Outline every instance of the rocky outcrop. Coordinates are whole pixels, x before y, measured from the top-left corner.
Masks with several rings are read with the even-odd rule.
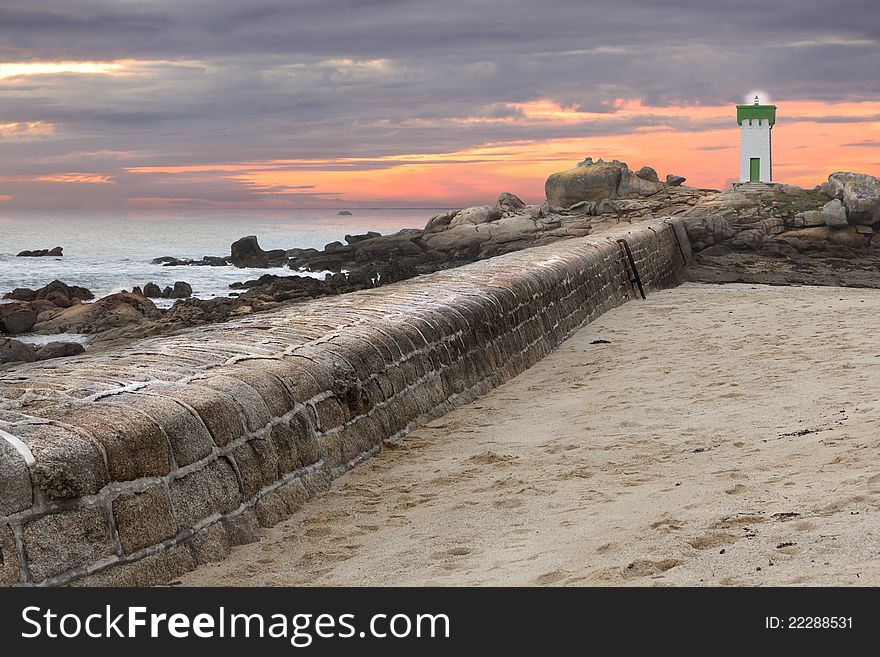
[[[37,321],[38,313],[27,303],[13,303],[9,304],[0,304],[0,332],[10,334],[20,334],[30,332],[33,328]]]
[[[260,247],[256,236],[251,235],[241,238],[232,244],[230,260],[234,266],[244,268],[266,268],[274,266],[283,266],[288,264],[288,258],[285,250],[275,250],[265,251]]]
[[[25,288],[17,288],[4,295],[5,299],[30,302],[44,301],[53,306],[64,308],[72,306],[84,301],[94,299],[94,294],[85,287],[67,285],[59,280],[55,280],[45,286],[36,290]]]
[[[150,264],[159,264],[165,266],[227,266],[231,264],[231,259],[227,256],[204,256],[201,260],[196,260],[171,256],[162,256],[152,260]]]
[[[600,202],[604,199],[634,198],[651,196],[668,186],[660,181],[656,170],[646,165],[633,173],[626,163],[616,160],[606,162],[600,159],[594,162],[591,158],[586,158],[572,169],[551,174],[545,184],[545,195],[549,206],[568,208],[577,203],[584,202]],[[680,186],[684,179],[677,181],[677,177],[672,177],[673,182],[669,186]]]
[[[167,286],[162,290],[154,282],[150,282],[143,286],[142,296],[149,298],[164,298],[181,299],[190,297],[192,294],[192,287],[187,283],[183,281],[176,281],[173,286]],[[138,290],[133,290],[134,294]]]
[[[63,247],[57,246],[51,249],[29,250],[25,250],[18,253],[16,257],[45,257],[49,256],[54,257],[59,257],[63,256]]]
[[[0,337],[0,365],[5,365],[79,355],[85,352],[84,346],[78,343],[54,341],[39,347],[13,339]]]
[[[502,211],[515,212],[525,208],[524,202],[517,196],[509,192],[502,192],[499,196],[496,202],[496,207],[500,208]]]
[[[831,227],[842,227],[848,225],[848,214],[844,205],[840,199],[836,198],[825,204],[819,212],[819,220],[825,225]]]
[[[830,196],[841,200],[846,209],[848,222],[852,224],[865,225],[880,224],[880,179],[867,174],[847,172],[838,172],[830,175],[827,182],[822,184],[822,189]]]
[[[143,296],[126,292],[120,292],[103,298],[91,304],[83,304],[55,311],[41,314],[34,330],[41,334],[75,333],[85,334],[100,333],[115,329],[143,324],[161,318],[161,313],[151,301]]]

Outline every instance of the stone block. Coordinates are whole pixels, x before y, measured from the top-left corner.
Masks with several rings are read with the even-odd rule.
[[[177,521],[180,529],[193,526],[200,521],[215,514],[229,513],[237,508],[241,502],[241,495],[237,478],[233,469],[225,458],[220,458],[205,467],[173,481],[170,486],[170,496]]]
[[[269,411],[270,417],[278,417],[282,416],[292,409],[296,403],[290,390],[281,379],[270,372],[266,371],[273,361],[263,359],[243,361],[227,367],[223,371],[224,375],[247,384],[261,397]]]
[[[230,377],[213,375],[196,380],[198,384],[227,394],[235,400],[241,412],[245,429],[249,432],[253,432],[263,428],[270,422],[271,414],[263,398],[254,388],[241,381]]]
[[[2,525],[0,528],[0,586],[5,587],[11,586],[20,580],[20,562],[12,530],[9,525]]]
[[[203,564],[221,561],[230,553],[230,543],[226,528],[223,522],[218,522],[203,529],[197,533],[187,542],[191,549],[195,560],[199,564]]]
[[[144,414],[121,407],[98,403],[66,402],[37,411],[41,417],[55,420],[83,429],[102,446],[106,455],[110,481],[127,481],[149,476],[164,476],[170,472],[171,450],[167,439],[159,426]]]
[[[125,493],[113,500],[112,508],[120,541],[125,554],[130,554],[139,550],[162,542],[175,536],[177,528],[172,516],[170,501],[163,486],[159,485],[137,493],[133,492]]]
[[[259,541],[261,537],[260,529],[256,514],[253,509],[246,509],[245,511],[232,517],[226,518],[222,521],[227,533],[228,539],[231,546],[243,545]]]
[[[214,442],[206,426],[197,415],[183,404],[168,397],[137,393],[125,393],[108,398],[108,402],[115,406],[120,405],[135,409],[146,415],[162,428],[168,438],[177,467],[183,467],[208,456],[212,450]]]
[[[133,562],[116,564],[104,570],[73,581],[71,587],[144,587],[157,584],[166,584],[195,568],[196,564],[192,554],[186,546],[179,545]]]
[[[289,517],[291,513],[287,505],[285,496],[278,494],[276,490],[257,500],[254,508],[260,527],[271,527],[275,525]]]
[[[206,426],[215,444],[221,447],[241,437],[245,431],[240,407],[236,403],[232,396],[221,391],[192,382],[185,385],[165,386],[158,389],[162,394],[185,403],[195,410]]]
[[[277,481],[279,477],[279,459],[274,442],[270,439],[252,439],[231,452],[238,469],[243,489],[243,496],[245,500],[251,499],[264,487]]]
[[[30,450],[36,462],[30,467],[31,478],[35,487],[39,489],[48,500],[68,499],[96,493],[109,483],[107,468],[100,450],[96,443],[68,428],[49,424],[34,424],[20,427],[20,437]]]
[[[5,516],[30,508],[33,502],[33,492],[28,468],[23,456],[0,434],[0,516]]]
[[[28,522],[23,529],[23,543],[29,569],[34,580],[38,582],[66,571],[91,564],[115,554],[115,546],[106,509],[97,507],[47,515]]]

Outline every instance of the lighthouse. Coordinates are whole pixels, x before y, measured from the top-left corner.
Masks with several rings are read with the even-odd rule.
[[[737,105],[737,122],[740,127],[740,183],[755,182],[768,183],[772,181],[771,132],[776,117],[776,105],[761,105],[759,98],[756,94],[753,105]]]

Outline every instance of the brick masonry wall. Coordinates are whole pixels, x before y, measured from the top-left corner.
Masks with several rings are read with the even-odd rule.
[[[329,487],[332,479],[410,431],[417,421],[435,417],[486,392],[533,365],[577,329],[608,310],[637,296],[618,238],[627,239],[646,291],[680,284],[690,248],[682,225],[666,220],[521,251],[376,289],[302,303],[93,355],[28,364],[0,374],[0,585],[142,585],[167,582],[199,564],[222,559],[232,546],[258,540],[260,527],[270,527],[298,510],[310,498]]]

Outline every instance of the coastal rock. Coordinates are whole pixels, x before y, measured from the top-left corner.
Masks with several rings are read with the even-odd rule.
[[[234,266],[242,268],[265,268],[287,264],[286,250],[280,250],[265,251],[260,247],[256,236],[251,235],[241,238],[231,245],[231,261]]]
[[[673,174],[667,174],[666,179],[666,186],[681,186],[686,180],[686,178],[682,176]]]
[[[516,211],[525,208],[524,202],[517,196],[509,192],[502,192],[497,199],[496,206],[506,211]]]
[[[344,238],[346,243],[350,245],[367,239],[371,239],[381,237],[381,234],[375,231],[369,231],[363,234],[350,235],[346,234]]]
[[[63,256],[63,247],[57,246],[51,249],[29,250],[25,250],[18,253],[16,257],[45,257],[49,256],[54,257],[58,257]]]
[[[351,216],[353,212],[346,210],[341,210],[337,212],[337,215],[342,216]]]
[[[545,193],[547,201],[550,207],[562,207],[566,208],[580,201],[592,201],[599,202],[604,199],[617,197],[617,189],[622,177],[625,165],[621,166],[616,164],[594,163],[585,161],[578,166],[564,171],[551,174],[545,182]]]
[[[823,206],[819,214],[822,221],[825,225],[832,227],[840,227],[848,225],[848,220],[846,208],[840,199],[835,198]]]
[[[819,210],[810,210],[812,211],[807,211],[802,214],[803,219],[801,223],[802,227],[812,227],[825,225],[825,220],[822,214]]]
[[[617,197],[622,198],[643,197],[653,195],[664,188],[664,184],[651,178],[657,178],[656,172],[649,167],[644,167],[638,171],[642,172],[646,169],[650,170],[644,177],[632,172],[627,169],[623,170],[617,190]],[[649,175],[653,172],[653,176]]]
[[[67,357],[78,355],[84,353],[85,349],[83,345],[75,342],[66,342],[54,341],[49,343],[35,350],[35,354],[38,360],[44,360],[52,358]]]
[[[26,333],[32,330],[37,321],[38,313],[25,303],[15,303],[13,304],[4,304],[0,305],[0,331],[11,334],[17,334]]]
[[[191,285],[183,281],[178,281],[174,283],[173,289],[170,292],[169,297],[175,299],[189,298],[192,294],[192,289]]]
[[[643,166],[638,170],[634,172],[634,175],[644,180],[651,182],[659,183],[660,181],[656,170],[649,166]]]
[[[466,224],[477,225],[500,219],[503,213],[499,207],[495,207],[485,205],[466,208],[458,212],[449,224],[450,228]]]
[[[37,360],[37,357],[32,346],[15,339],[0,338],[0,364],[4,364],[16,362],[32,362]]]
[[[425,227],[425,230],[431,231],[436,230],[441,230],[447,227],[459,211],[457,210],[452,210],[446,212],[440,213],[430,218]]]
[[[841,228],[834,228],[827,226],[822,226],[790,231],[781,234],[776,238],[796,248],[799,252],[820,251],[828,251],[832,253],[840,251],[836,247],[842,247],[847,250],[858,251],[864,251],[868,248],[872,236],[860,232],[855,225]]]
[[[230,257],[214,256],[205,256],[199,260],[195,260],[170,256],[164,256],[151,260],[151,264],[160,264],[164,266],[228,266],[230,263]]]
[[[870,175],[850,172],[837,172],[830,175],[827,182],[822,184],[822,189],[831,196],[841,200],[846,209],[849,223],[867,225],[880,222],[880,179]]]
[[[69,333],[98,333],[127,326],[143,324],[161,317],[161,313],[151,301],[145,297],[126,292],[120,292],[103,298],[92,304],[83,304],[64,309],[54,313],[45,319],[41,316],[34,328],[36,332],[44,334]]]
[[[150,282],[143,286],[143,296],[150,298],[159,298],[162,296],[162,292],[158,285],[153,282]]]
[[[47,301],[56,307],[66,308],[94,298],[94,294],[86,288],[78,286],[70,286],[58,280],[54,280],[45,286],[36,290],[32,290],[28,288],[17,288],[11,292],[4,295],[4,298],[30,302],[41,301]]]

